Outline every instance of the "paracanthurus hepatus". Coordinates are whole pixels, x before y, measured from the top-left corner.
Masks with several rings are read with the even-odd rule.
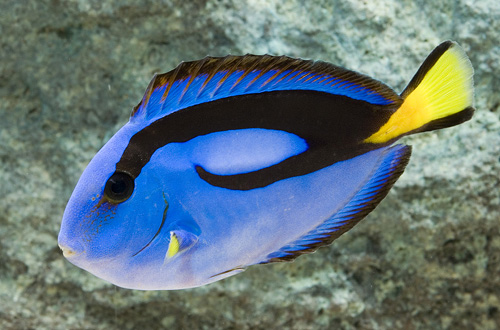
[[[464,51],[455,42],[447,41],[438,46],[424,62],[404,91],[399,95],[386,85],[369,77],[325,62],[297,59],[284,56],[256,55],[213,57],[181,64],[168,73],[156,75],[149,85],[141,102],[133,109],[129,122],[118,131],[93,158],[79,180],[65,210],[58,240],[64,255],[70,262],[120,287],[147,290],[178,289],[201,286],[238,273],[251,265],[291,260],[330,243],[355,225],[378,205],[405,169],[410,157],[411,146],[392,144],[404,135],[454,126],[470,119],[473,114],[473,68]]]

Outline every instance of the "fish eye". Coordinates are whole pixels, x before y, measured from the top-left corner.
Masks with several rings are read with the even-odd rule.
[[[115,172],[108,180],[105,186],[104,191],[104,195],[108,200],[110,202],[116,204],[123,202],[128,199],[131,195],[134,189],[134,181],[132,177],[128,174],[123,172]]]

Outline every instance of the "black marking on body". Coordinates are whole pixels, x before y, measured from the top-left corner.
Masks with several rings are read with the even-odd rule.
[[[231,175],[214,175],[197,166],[197,171],[201,178],[215,186],[239,190],[247,190],[266,186],[274,182],[288,178],[307,174],[382,146],[378,144],[367,144],[362,141],[374,133],[389,119],[399,105],[381,106],[343,96],[321,92],[301,90],[297,91],[279,91],[244,95],[221,99],[189,107],[170,114],[157,120],[133,136],[116,167],[116,171],[124,171],[136,178],[156,150],[170,143],[177,142],[185,142],[202,135],[229,130],[256,128],[279,130],[294,134],[304,139],[308,145],[308,149],[302,153],[288,158],[277,164],[253,172]]]

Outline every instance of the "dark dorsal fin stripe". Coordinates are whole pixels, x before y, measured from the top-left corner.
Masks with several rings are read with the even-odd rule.
[[[243,56],[207,57],[201,60],[181,63],[173,70],[167,73],[155,75],[148,87],[142,100],[134,109],[131,116],[131,120],[152,120],[190,106],[223,98],[247,94],[284,90],[313,90],[325,92],[337,95],[342,95],[374,104],[383,105],[397,103],[401,101],[400,97],[390,88],[382,83],[369,77],[326,62],[297,59],[285,56],[257,55],[248,55]]]
[[[224,176],[213,175],[200,168],[196,168],[201,177],[213,185],[231,189],[246,190],[264,186],[283,179],[313,172],[341,160],[348,159],[381,146],[376,144],[362,144],[363,140],[378,130],[388,119],[396,109],[397,105],[380,106],[342,96],[319,92],[307,91],[277,91],[264,93],[243,95],[200,104],[170,114],[155,121],[133,136],[116,167],[117,171],[124,171],[136,178],[156,150],[172,142],[185,142],[196,137],[216,132],[252,128],[280,130],[294,134],[304,139],[308,145],[308,149],[301,154],[291,157],[276,165],[249,173]]]

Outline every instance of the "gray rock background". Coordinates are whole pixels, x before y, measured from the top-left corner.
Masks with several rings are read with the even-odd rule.
[[[500,6],[496,0],[397,1],[393,0],[370,1],[358,0],[331,1],[227,0],[196,1],[174,0],[154,1],[106,0],[70,0],[16,1],[0,0],[0,329],[75,329],[152,329],[156,328],[199,329],[495,329],[500,327],[500,45]],[[208,55],[267,53],[325,60],[369,74],[401,91],[430,51],[444,39],[457,40],[468,53],[475,68],[477,114],[471,121],[458,127],[407,138],[402,142],[414,145],[413,157],[404,175],[381,205],[354,229],[327,248],[291,263],[252,267],[240,275],[202,288],[181,291],[145,292],[119,289],[67,263],[57,248],[57,235],[64,207],[81,172],[98,149],[126,122],[133,106],[137,104],[154,72],[167,72],[183,60],[194,60]]]

